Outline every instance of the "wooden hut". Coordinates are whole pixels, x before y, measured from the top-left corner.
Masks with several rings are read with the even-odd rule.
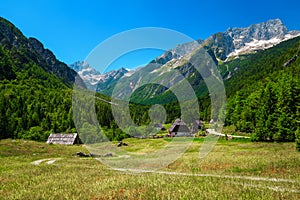
[[[50,144],[61,144],[68,145],[81,144],[81,142],[77,133],[65,134],[58,134],[52,133],[48,138],[47,142],[45,143]]]
[[[191,136],[191,132],[185,123],[182,119],[179,118],[175,120],[175,121],[172,125],[169,130],[169,136],[177,136],[175,137],[184,136]]]
[[[205,127],[204,123],[200,120],[195,120],[192,126],[192,133],[196,133],[200,130],[204,130],[205,131],[206,130]]]
[[[163,125],[159,123],[160,124],[156,124],[155,127],[157,130],[162,130],[162,131],[167,129],[163,126]]]

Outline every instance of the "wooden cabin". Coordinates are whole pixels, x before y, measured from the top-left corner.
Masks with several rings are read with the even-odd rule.
[[[162,130],[163,131],[167,129],[163,126],[163,125],[159,123],[160,124],[156,124],[155,127],[157,130]]]
[[[191,132],[187,125],[185,123],[182,119],[178,118],[179,119],[176,119],[172,125],[169,130],[169,136],[173,137],[176,136],[174,137],[187,136],[191,136]]]
[[[192,126],[192,133],[196,133],[200,130],[201,130],[205,131],[206,129],[204,123],[200,120],[195,120]]]
[[[50,144],[60,144],[69,145],[80,144],[82,143],[79,138],[79,135],[77,133],[65,134],[61,134],[52,133],[48,138],[47,142],[45,143]]]

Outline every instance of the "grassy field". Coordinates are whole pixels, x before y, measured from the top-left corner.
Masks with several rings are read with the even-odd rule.
[[[50,145],[31,141],[19,140],[0,140],[0,199],[300,199],[300,154],[295,151],[294,143],[253,143],[246,140],[234,140],[228,141],[220,139],[212,152],[206,157],[201,160],[198,156],[203,139],[197,139],[178,160],[160,171],[144,173],[126,172],[115,171],[104,165],[95,159],[90,157],[86,158],[71,156],[79,151],[88,153],[84,146],[72,146]],[[150,152],[162,147],[170,141],[164,139],[127,139],[123,141],[130,145],[122,147],[129,152]]]

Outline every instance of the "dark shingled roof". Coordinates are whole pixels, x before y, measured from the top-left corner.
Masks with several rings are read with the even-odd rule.
[[[68,145],[79,144],[81,143],[79,137],[77,133],[71,134],[73,133],[69,134],[56,134],[52,133],[48,138],[47,142],[45,143],[50,144],[63,144]]]
[[[205,127],[202,121],[200,120],[195,120],[192,127],[192,132],[195,133],[199,131],[199,128],[200,130],[202,126],[205,131]]]
[[[174,123],[172,125],[169,130],[169,132],[190,132],[189,128],[187,126],[183,120],[179,118],[177,119],[176,119]]]
[[[166,130],[166,129],[163,125],[159,123],[160,124],[156,124],[155,127],[156,128],[158,128],[162,130]]]

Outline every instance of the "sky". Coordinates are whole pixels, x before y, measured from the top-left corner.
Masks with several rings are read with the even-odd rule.
[[[20,29],[26,37],[34,37],[41,41],[45,47],[51,50],[59,60],[67,64],[71,64],[79,60],[85,60],[92,50],[104,41],[113,36],[122,32],[137,28],[148,27],[156,27],[165,28],[177,31],[186,35],[194,39],[204,39],[217,32],[223,32],[229,27],[248,27],[249,25],[266,21],[270,19],[280,18],[289,30],[300,30],[300,1],[296,0],[287,0],[283,1],[269,0],[264,1],[260,0],[244,1],[226,0],[228,1],[215,0],[211,1],[191,0],[175,0],[171,1],[161,0],[83,0],[46,0],[42,1],[38,0],[17,1],[13,0],[0,0],[0,16],[10,21]],[[111,68],[119,68],[121,67],[132,68],[143,65],[162,53],[162,50],[153,49],[149,49],[142,52],[128,53],[127,56],[121,56],[119,60],[114,61]]]

